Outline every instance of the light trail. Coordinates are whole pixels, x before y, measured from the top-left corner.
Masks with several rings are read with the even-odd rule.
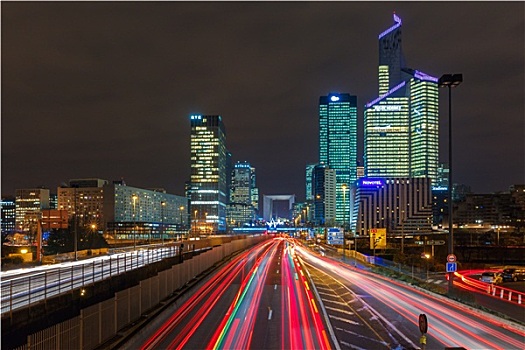
[[[279,243],[277,240],[273,240],[271,245],[263,252],[262,257],[258,259],[249,276],[242,284],[237,297],[229,308],[228,315],[229,315],[217,329],[212,341],[208,344],[208,348],[214,349],[249,348],[252,333],[255,321],[255,312],[258,308],[264,285],[260,280],[265,281],[269,266],[268,262],[272,259]]]
[[[295,249],[312,265],[331,273],[332,278],[340,279],[339,283],[357,298],[365,302],[362,296],[355,293],[352,289],[357,288],[362,295],[367,295],[373,298],[367,300],[367,306],[379,314],[378,307],[372,309],[371,302],[380,303],[382,312],[384,307],[394,311],[405,319],[405,323],[417,326],[418,314],[425,313],[429,319],[429,326],[428,337],[445,347],[455,346],[471,349],[525,349],[525,333],[522,327],[485,313],[463,306],[444,297],[417,290],[399,282],[364,271],[355,269],[326,258],[319,257],[302,248],[299,247]],[[394,327],[393,330],[410,342],[414,344],[409,335],[404,335]],[[347,287],[348,282],[353,287]]]
[[[208,281],[195,293],[148,339],[143,344],[140,348],[143,350],[152,349],[159,345],[172,331],[183,320],[188,317],[193,310],[197,310],[197,315],[191,320],[199,325],[207,315],[212,305],[215,305],[217,301],[224,292],[225,288],[235,277],[239,275],[242,269],[251,256],[256,254],[267,247],[272,242],[264,242],[253,249],[237,256],[224,267]],[[184,327],[185,332],[180,332],[174,341],[170,342],[170,348],[179,348],[183,347],[197,328],[195,327]],[[189,321],[186,325],[193,325]],[[200,307],[204,304],[206,307]]]

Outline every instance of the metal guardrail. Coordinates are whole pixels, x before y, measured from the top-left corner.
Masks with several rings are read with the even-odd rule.
[[[483,282],[468,276],[462,274],[458,272],[454,272],[454,276],[462,280],[466,284],[473,288],[486,293],[496,298],[520,305],[525,305],[525,293],[498,285],[490,283]]]
[[[41,270],[36,269],[28,272],[21,276],[3,274],[1,284],[1,314],[11,313],[15,310],[40,302],[46,301],[50,297],[72,292],[77,289],[91,285],[98,282],[164,259],[177,256],[179,252],[179,245],[171,245],[155,249],[141,250],[130,252],[115,253],[105,256],[92,259],[61,264],[67,266],[48,267]]]

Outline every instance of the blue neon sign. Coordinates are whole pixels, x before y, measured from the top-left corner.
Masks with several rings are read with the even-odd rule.
[[[361,187],[380,187],[384,185],[384,180],[382,179],[361,179],[360,183]]]
[[[402,22],[400,18],[394,12],[393,17],[393,18],[396,23],[396,24],[380,34],[379,36],[379,40],[380,39],[391,32],[398,28],[402,25]]]

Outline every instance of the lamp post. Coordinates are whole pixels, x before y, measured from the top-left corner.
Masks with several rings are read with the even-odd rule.
[[[345,243],[346,245],[345,238],[346,218],[346,191],[348,186],[344,183],[343,185],[342,183],[343,197],[343,241],[343,261],[345,258]]]
[[[180,206],[179,208],[180,214],[180,223],[181,231],[184,232],[184,228],[183,215],[184,206]],[[182,239],[182,232],[181,234],[181,241]]]
[[[195,210],[194,213],[194,230],[193,228],[194,233],[194,237],[196,237],[197,227],[197,216],[198,210]]]
[[[73,186],[74,200],[74,260],[77,261],[78,259],[78,238],[77,225],[78,227],[77,218],[77,190],[76,192],[77,185]]]
[[[133,209],[133,227],[132,231],[133,237],[134,250],[136,250],[136,209],[136,201],[138,198],[139,197],[135,194],[132,195]]]
[[[97,226],[97,225],[93,223],[93,224],[90,225],[92,230],[92,233],[90,241],[91,241],[90,244],[91,248],[95,247],[94,246],[94,241],[96,236],[95,233]]]
[[[164,208],[166,204],[165,200],[160,202],[161,206],[161,228],[160,226],[161,242],[162,246],[164,246]]]
[[[452,172],[453,168],[452,161],[452,94],[451,92],[453,87],[456,87],[463,82],[462,74],[444,74],[438,79],[438,87],[447,87],[449,94],[448,118],[449,120],[449,158],[448,156],[449,164],[448,189],[448,210],[449,212],[448,216],[449,236],[448,253],[453,255],[453,210],[452,189],[453,185],[452,178]],[[449,295],[453,287],[453,273],[449,271],[448,280],[448,287]]]

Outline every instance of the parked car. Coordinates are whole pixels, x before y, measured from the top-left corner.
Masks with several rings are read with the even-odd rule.
[[[502,282],[502,278],[501,273],[497,272],[483,272],[480,278],[481,281],[484,282],[494,284],[499,284]]]
[[[503,281],[511,281],[515,282],[519,280],[525,280],[525,268],[519,269],[521,268],[506,268],[505,270],[504,268],[502,275]]]

